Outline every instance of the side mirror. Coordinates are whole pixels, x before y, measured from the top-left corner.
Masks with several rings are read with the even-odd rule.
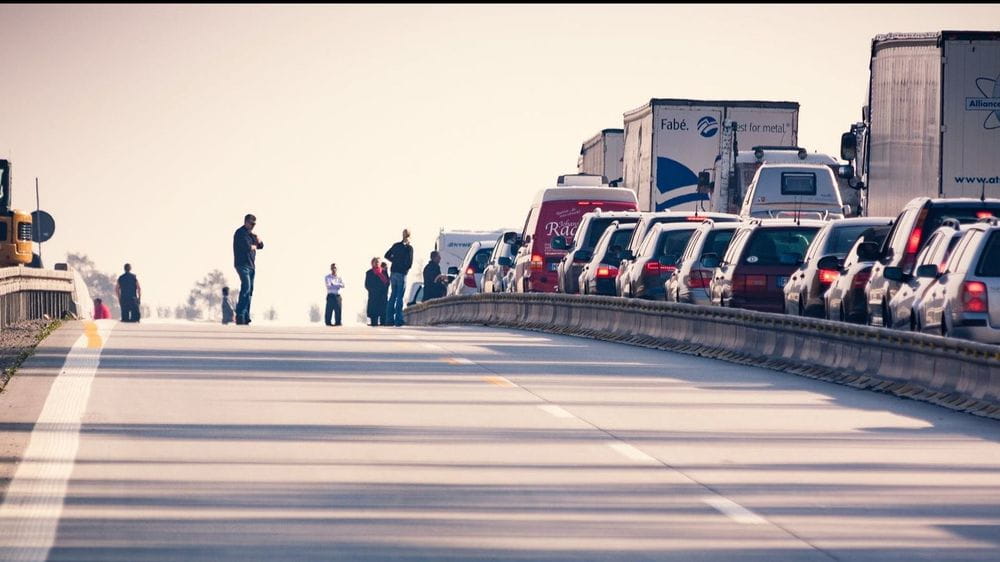
[[[553,249],[560,250],[567,250],[567,244],[564,236],[557,236],[552,239],[551,245]]]
[[[513,261],[508,257],[501,257],[497,259],[500,266],[507,267],[512,267],[513,265]]]
[[[903,282],[905,275],[901,267],[893,266],[888,266],[884,268],[883,273],[884,277],[892,281]]]
[[[718,255],[713,253],[708,253],[701,257],[700,263],[703,268],[713,269],[719,267],[721,261]]]
[[[849,179],[854,177],[854,169],[852,165],[848,164],[849,165],[842,165],[838,167],[837,174],[840,178],[845,179]]]
[[[879,245],[874,242],[864,242],[859,245],[857,251],[858,258],[863,261],[874,261],[878,259],[879,255]]]
[[[840,270],[842,266],[841,260],[837,256],[833,255],[829,255],[821,258],[817,263],[817,268],[823,270]]]
[[[453,275],[457,276],[459,271],[458,267],[453,266],[448,268],[447,273],[449,276]]]
[[[916,272],[916,276],[920,278],[938,278],[940,275],[939,270],[937,265],[933,264],[925,264],[918,267]]]
[[[857,155],[857,136],[851,132],[842,134],[840,151],[842,160],[854,161]]]

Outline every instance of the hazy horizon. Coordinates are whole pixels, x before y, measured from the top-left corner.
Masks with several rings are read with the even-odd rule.
[[[47,267],[72,252],[84,253],[109,274],[130,261],[144,288],[144,303],[152,308],[182,304],[193,284],[212,269],[220,269],[237,292],[239,283],[232,266],[231,236],[245,213],[255,213],[265,249],[259,252],[253,312],[256,319],[273,305],[283,322],[307,322],[310,305],[324,305],[323,278],[334,261],[345,280],[344,319],[353,323],[366,298],[362,280],[371,256],[381,256],[405,227],[412,230],[416,264],[425,261],[440,228],[486,230],[522,225],[532,194],[575,169],[581,143],[601,129],[622,127],[622,114],[657,97],[799,101],[799,145],[837,155],[840,134],[859,119],[866,88],[871,37],[880,33],[995,28],[1000,19],[999,5],[695,5],[506,5],[502,6],[404,5],[0,5],[7,78],[0,113],[0,157],[11,159],[15,208],[35,209],[34,179],[39,178],[42,208],[56,217],[56,236],[43,247]]]

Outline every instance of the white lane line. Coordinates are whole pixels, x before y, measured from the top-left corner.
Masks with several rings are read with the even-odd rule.
[[[53,382],[19,465],[9,486],[3,503],[0,507],[0,528],[5,529],[0,535],[0,559],[46,560],[52,548],[63,509],[65,497],[79,447],[81,421],[87,407],[93,378],[98,368],[103,345],[115,323],[103,320],[84,323],[84,332],[73,345],[60,372]]]
[[[410,335],[402,334],[398,336],[402,339],[410,340],[414,340],[417,339],[416,336]]]
[[[539,405],[538,407],[542,410],[557,418],[574,418],[575,416],[561,407],[554,405]]]
[[[709,505],[736,522],[743,524],[748,524],[755,525],[768,523],[765,519],[740,505],[728,499],[719,496],[703,497],[703,502]]]
[[[631,459],[637,461],[651,463],[660,463],[656,459],[631,445],[621,442],[614,442],[608,444],[610,448]]]
[[[474,362],[466,358],[458,357],[450,358],[450,363],[458,365],[473,365]]]
[[[423,347],[430,350],[437,351],[441,348],[435,344],[427,343],[422,343]]]

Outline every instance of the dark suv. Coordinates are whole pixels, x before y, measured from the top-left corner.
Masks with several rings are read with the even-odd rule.
[[[724,306],[743,308],[765,312],[781,313],[784,309],[784,287],[792,273],[801,262],[814,236],[825,223],[817,220],[765,219],[753,219],[738,230],[729,246],[724,259],[710,253],[701,259],[704,267],[716,267],[711,284],[712,302]]]
[[[557,273],[558,292],[573,294],[580,294],[578,279],[585,265],[590,261],[594,249],[605,230],[615,221],[621,224],[633,224],[639,221],[641,213],[632,211],[610,211],[606,212],[598,210],[584,214],[582,219],[573,237],[572,247],[566,248],[566,241],[564,237],[556,237],[552,243],[554,248],[564,248],[568,250],[558,266]]]
[[[923,247],[928,237],[948,218],[956,219],[960,224],[975,223],[981,219],[1000,215],[1000,199],[986,199],[982,200],[965,198],[949,199],[932,199],[921,196],[910,201],[899,215],[884,242],[872,267],[870,278],[866,287],[867,315],[868,324],[876,326],[893,326],[889,304],[902,282],[886,278],[884,272],[886,267],[897,267],[901,269],[904,278],[913,275],[917,255]]]

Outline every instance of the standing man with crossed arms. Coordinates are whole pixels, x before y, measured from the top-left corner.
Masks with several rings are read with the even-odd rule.
[[[406,228],[402,232],[402,240],[394,244],[383,256],[390,261],[391,265],[390,285],[391,293],[386,310],[387,321],[394,326],[398,327],[403,325],[403,313],[402,313],[406,280],[406,276],[412,265],[413,255],[413,249],[409,242],[410,232]]]

